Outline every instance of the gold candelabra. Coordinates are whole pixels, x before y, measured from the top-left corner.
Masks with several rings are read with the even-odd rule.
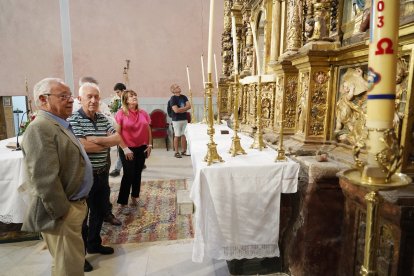
[[[208,123],[208,118],[207,111],[208,113],[207,102],[207,90],[209,89],[208,87],[208,83],[204,83],[204,97],[203,108],[204,106],[203,111],[203,118],[201,122],[201,123],[206,124]]]
[[[284,121],[283,118],[282,119],[279,123],[281,123],[280,124],[279,143],[277,152],[277,156],[275,162],[283,162],[287,161],[287,159],[285,155],[285,151],[283,145],[283,131],[284,127],[283,125]],[[283,115],[281,116],[283,117]]]
[[[221,94],[221,91],[218,85],[218,82],[217,84],[217,114],[216,123],[220,125],[221,124],[220,111]]]
[[[212,106],[212,91],[213,87],[212,82],[212,74],[208,72],[208,81],[205,86],[205,94],[207,95],[208,107],[208,122],[207,133],[210,138],[210,142],[206,145],[208,146],[207,153],[204,159],[208,166],[214,163],[220,162],[224,162],[222,158],[219,155],[217,151],[217,144],[214,142],[213,137],[215,132],[214,127],[214,120]]]
[[[261,75],[259,75],[258,78],[257,92],[256,115],[257,115],[256,120],[256,132],[254,136],[254,141],[250,148],[259,149],[260,151],[264,148],[266,148],[266,146],[263,140],[262,126],[262,122],[261,118],[262,116],[262,108],[261,101],[262,103],[261,86]]]
[[[239,106],[238,102],[239,94],[238,95],[239,87],[239,75],[235,73],[234,82],[234,101],[233,122],[233,128],[234,134],[232,140],[232,144],[230,149],[229,152],[231,155],[233,157],[237,155],[246,154],[245,150],[242,147],[240,143],[240,139],[237,134],[238,130],[238,112]]]
[[[194,123],[192,124],[196,123],[196,121],[194,112],[193,99],[192,95],[192,91],[193,90],[189,89],[190,100],[191,110],[191,123]]]

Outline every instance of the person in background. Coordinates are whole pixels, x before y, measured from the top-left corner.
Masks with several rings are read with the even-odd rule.
[[[122,93],[126,90],[126,86],[122,83],[116,83],[114,87],[114,90],[116,94],[113,99],[110,105],[111,112],[114,114],[120,109],[122,105],[121,100]],[[120,172],[122,168],[122,163],[120,157],[118,156],[115,166],[114,170],[108,174],[112,177],[116,177],[120,175]]]
[[[39,109],[36,118],[27,128],[22,144],[24,160],[28,175],[26,185],[32,190],[31,194],[33,198],[28,209],[28,213],[23,223],[22,231],[41,232],[52,257],[52,275],[84,275],[85,254],[81,231],[83,221],[87,212],[86,199],[92,186],[93,180],[91,163],[82,145],[76,138],[70,124],[65,120],[71,115],[74,101],[70,89],[62,80],[55,78],[46,78],[37,83],[34,87],[34,97],[36,105]]]
[[[129,213],[129,209],[127,208],[129,196],[131,194],[131,206],[138,206],[138,201],[140,193],[141,179],[142,170],[145,163],[145,159],[149,157],[151,153],[152,145],[150,144],[151,138],[150,117],[144,110],[139,109],[137,95],[133,90],[126,90],[122,96],[122,107],[116,114],[115,118],[118,125],[118,131],[127,146],[122,149],[119,149],[119,155],[122,161],[124,172],[121,182],[117,203],[121,205],[122,213],[127,214]]]
[[[177,84],[171,84],[170,91],[174,94],[170,99],[169,105],[171,105],[173,112],[172,117],[172,121],[174,132],[174,139],[173,143],[175,152],[175,158],[182,158],[182,156],[188,156],[186,152],[187,150],[187,143],[185,135],[184,135],[187,124],[187,110],[191,109],[191,105],[186,96],[181,94],[181,87]],[[179,139],[181,139],[181,146],[182,150],[181,155],[178,148],[179,143]]]
[[[95,83],[84,83],[79,90],[79,98],[82,107],[77,111],[68,119],[71,124],[75,134],[83,145],[91,161],[93,169],[93,184],[88,196],[87,201],[89,209],[89,214],[83,224],[82,232],[88,254],[98,253],[106,255],[114,253],[114,248],[107,246],[103,246],[100,234],[104,218],[109,208],[108,203],[108,199],[110,195],[108,160],[108,149],[113,146],[120,144],[123,148],[125,146],[120,136],[106,117],[98,111],[100,99],[100,89]],[[85,269],[93,269],[89,263],[90,268],[85,266]]]

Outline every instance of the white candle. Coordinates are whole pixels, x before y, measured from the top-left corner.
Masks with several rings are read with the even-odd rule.
[[[214,19],[213,21],[214,15],[214,0],[210,0],[210,8],[209,27],[208,46],[208,66],[207,70],[208,74],[211,74],[212,72],[212,60],[213,56],[212,51],[213,31]]]
[[[201,61],[202,73],[203,87],[204,89],[205,83],[205,79],[204,66],[203,55],[201,55]]]
[[[189,68],[190,67],[186,66],[187,75],[188,83],[189,90],[191,90],[191,85],[190,81]]]
[[[238,74],[238,63],[237,48],[238,50],[237,40],[236,23],[235,18],[236,17],[232,16],[232,30],[233,48],[233,53],[234,69],[234,73],[237,74]]]
[[[257,71],[259,76],[261,75],[261,69],[260,64],[259,51],[257,43],[256,34],[256,30],[254,22],[250,22],[253,36],[253,41],[256,54],[257,67]]]
[[[217,67],[216,56],[214,53],[214,57],[215,71],[215,78],[217,86],[218,88],[218,78]]]

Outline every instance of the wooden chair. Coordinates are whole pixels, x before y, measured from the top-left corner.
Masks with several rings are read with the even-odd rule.
[[[169,149],[169,124],[167,121],[167,115],[163,110],[159,109],[154,109],[150,114],[151,121],[152,139],[165,139],[166,146],[167,152]]]

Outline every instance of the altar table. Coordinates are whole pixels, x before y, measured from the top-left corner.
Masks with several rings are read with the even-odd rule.
[[[23,195],[19,192],[19,188],[23,183],[25,176],[25,171],[23,168],[23,156],[22,151],[15,151],[5,146],[12,142],[16,142],[16,137],[0,141],[0,215],[0,222],[7,223],[22,223],[27,209],[27,205],[23,199]],[[21,141],[22,137],[19,137],[19,141]]]
[[[249,148],[253,141],[250,137],[240,134],[241,144],[247,154],[233,157],[228,153],[232,141],[233,131],[224,125],[215,125],[215,131],[214,140],[217,145],[217,151],[225,162],[221,163],[215,163],[209,166],[203,161],[207,151],[207,145],[209,138],[206,124],[188,124],[186,134],[189,144],[195,178],[191,190],[190,196],[195,206],[195,234],[192,261],[202,263],[204,256],[215,259],[233,260],[233,259],[274,257],[280,255],[278,244],[280,205],[281,193],[293,193],[297,191],[299,164],[291,160],[284,162],[274,162],[277,155],[275,150],[266,148],[261,151]],[[230,134],[220,134],[220,130],[228,130]]]

